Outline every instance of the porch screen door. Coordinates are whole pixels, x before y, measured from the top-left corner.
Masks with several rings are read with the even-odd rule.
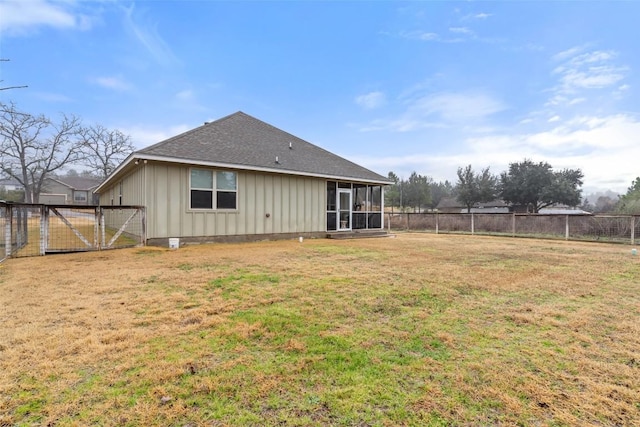
[[[351,190],[343,189],[339,189],[338,206],[338,214],[339,218],[338,225],[338,230],[350,230],[352,227],[351,222],[352,194]]]

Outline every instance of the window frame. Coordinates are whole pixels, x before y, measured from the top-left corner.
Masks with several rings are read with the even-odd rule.
[[[238,172],[231,170],[225,170],[202,167],[189,167],[188,202],[188,210],[193,211],[224,211],[229,212],[238,210]],[[192,186],[192,173],[194,170],[205,171],[211,173],[211,188],[195,187]],[[211,207],[193,207],[192,202],[192,192],[195,191],[211,192]],[[225,189],[218,188],[217,181],[218,173],[230,173],[234,175],[234,179],[235,189],[223,188]],[[218,198],[220,193],[227,194],[234,193],[234,208],[218,208]]]
[[[87,203],[89,195],[88,196],[88,191],[84,190],[77,190],[73,192],[73,199],[74,203],[78,202]]]

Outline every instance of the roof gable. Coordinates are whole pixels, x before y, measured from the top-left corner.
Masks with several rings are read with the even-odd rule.
[[[102,180],[98,178],[77,176],[61,176],[53,178],[48,178],[68,187],[74,190],[92,190],[97,187],[98,187]]]
[[[133,156],[165,158],[169,161],[196,162],[208,162],[216,164],[225,164],[245,169],[269,170],[275,172],[343,178],[363,181],[388,182],[387,178],[244,113],[238,112],[216,121],[209,123],[136,152]]]

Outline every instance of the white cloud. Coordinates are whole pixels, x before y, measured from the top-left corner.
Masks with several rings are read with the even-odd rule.
[[[588,91],[611,89],[613,95],[616,87],[625,87],[621,83],[625,78],[628,72],[628,67],[616,64],[617,52],[609,50],[601,50],[585,51],[587,46],[577,46],[554,55],[553,59],[560,64],[552,71],[552,75],[558,75],[558,84],[551,90],[553,94],[547,102],[546,106],[569,106],[584,102],[587,98],[585,95]]]
[[[526,158],[550,163],[555,170],[566,168],[581,169],[585,175],[583,188],[590,191],[611,190],[623,193],[630,184],[639,174],[637,160],[640,156],[640,146],[637,142],[637,137],[640,133],[640,118],[621,114],[601,117],[593,116],[578,116],[566,121],[557,121],[540,130],[528,133],[516,132],[497,132],[487,135],[467,137],[454,153],[428,151],[424,152],[417,148],[414,152],[401,156],[377,156],[354,158],[358,163],[377,171],[393,171],[400,176],[407,177],[413,171],[430,176],[437,181],[443,180],[456,181],[455,172],[459,166],[470,164],[478,168],[489,166],[495,174],[508,169],[509,163],[521,161]]]
[[[448,122],[459,122],[483,118],[503,110],[507,107],[501,101],[487,94],[479,92],[446,93],[430,94],[415,100],[409,108],[410,112],[418,116],[428,116],[435,115]]]
[[[548,121],[549,123],[556,122],[560,120],[560,116],[556,115],[548,119]]]
[[[442,35],[438,33],[418,30],[401,32],[399,36],[406,39],[428,42],[447,43],[447,44],[460,43],[469,41],[473,41],[490,44],[504,43],[505,39],[478,36],[473,30],[467,27],[459,26],[454,27],[449,27],[447,35]]]
[[[145,23],[139,22],[142,18],[142,14],[134,13],[134,5],[128,8],[123,8],[124,12],[124,25],[130,31],[134,37],[157,62],[163,65],[170,65],[176,63],[177,59],[169,46],[160,35],[157,28],[157,24],[153,23]]]
[[[375,120],[363,125],[359,126],[359,130],[364,132],[377,131],[407,132],[431,128],[445,128],[451,126],[465,126],[473,124],[480,124],[486,117],[506,109],[505,103],[483,92],[471,92],[449,93],[443,92],[434,94],[414,93],[405,93],[405,110],[396,117],[389,117]],[[480,129],[476,125],[475,129]]]
[[[473,13],[462,16],[460,19],[461,22],[476,20],[485,20],[493,16],[493,14],[482,12],[478,12],[480,13]]]
[[[384,93],[378,91],[374,91],[363,95],[357,96],[355,99],[356,104],[366,109],[374,109],[382,106],[386,103],[386,99]]]
[[[565,90],[606,88],[614,85],[620,81],[625,77],[625,68],[609,66],[600,66],[596,67],[589,67],[586,71],[570,70],[564,71],[561,81],[562,85]]]
[[[591,63],[595,63],[609,61],[617,57],[617,53],[612,51],[592,51],[594,52],[589,52],[573,57],[570,62],[575,65],[582,65]]]
[[[10,35],[24,35],[36,30],[41,27],[52,27],[58,29],[74,29],[85,30],[90,28],[92,24],[92,18],[84,14],[78,12],[75,8],[76,4],[73,2],[53,2],[45,0],[3,0],[0,4],[0,33]]]
[[[486,19],[494,15],[489,13],[479,12],[481,13],[478,13],[467,15],[462,18],[462,20],[467,20],[471,19],[482,20]]]
[[[176,98],[181,101],[192,101],[195,97],[195,95],[193,91],[189,89],[186,89],[181,91],[176,94]]]
[[[404,38],[423,41],[436,41],[441,39],[437,33],[415,30],[417,31],[403,32],[399,35]]]
[[[131,85],[124,80],[123,78],[115,76],[104,76],[93,79],[93,82],[105,88],[114,90],[119,91],[125,91],[131,89]]]
[[[473,31],[466,27],[452,27],[448,29],[450,32],[460,34],[472,35],[473,33]]]
[[[556,94],[549,99],[545,104],[545,106],[574,106],[583,103],[587,101],[587,97],[575,97],[567,96],[560,94]]]
[[[574,57],[585,50],[587,48],[586,44],[581,46],[576,46],[566,50],[558,53],[553,56],[552,59],[556,61],[563,61],[568,59]]]
[[[555,168],[580,168],[585,176],[585,185],[592,188],[609,189],[621,192],[638,175],[637,160],[640,156],[640,144],[637,144],[637,136],[640,132],[640,120],[632,116],[621,114],[601,117],[589,116],[579,116],[562,123],[555,122],[556,127],[526,134],[517,134],[493,135],[467,139],[467,144],[470,149],[466,163],[491,165],[493,169],[505,170],[509,162],[519,161],[526,157],[549,162]]]

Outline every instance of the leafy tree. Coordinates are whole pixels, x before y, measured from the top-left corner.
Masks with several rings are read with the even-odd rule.
[[[617,211],[622,213],[633,214],[640,214],[640,177],[637,177],[632,183],[632,185],[628,189],[626,194],[620,197],[620,199],[617,205]]]
[[[452,185],[449,181],[439,182],[434,182],[430,177],[420,175],[414,171],[407,181],[402,179],[392,171],[386,176],[395,183],[385,188],[385,206],[393,208],[396,207],[403,209],[408,206],[415,207],[418,211],[424,207],[435,208],[443,198],[450,197],[453,193],[454,189]]]
[[[25,190],[25,202],[30,203],[37,203],[46,178],[57,171],[61,170],[67,165],[77,161],[80,157],[80,140],[79,136],[80,120],[76,117],[63,115],[59,122],[53,122],[42,115],[36,116],[18,111],[14,103],[6,104],[0,102],[0,167],[3,174],[14,179],[20,183]]]
[[[490,167],[484,169],[479,173],[474,172],[470,164],[464,168],[458,168],[457,172],[458,178],[455,189],[456,199],[467,207],[467,212],[470,212],[472,207],[477,203],[493,201],[496,197],[498,192],[498,178],[494,175],[490,173]]]
[[[384,193],[385,195],[385,206],[391,207],[393,214],[393,207],[401,207],[401,193],[400,180],[398,176],[394,172],[390,171],[388,174],[388,179],[392,180],[394,183],[386,188]]]
[[[578,206],[581,201],[581,189],[583,174],[580,169],[567,169],[557,172],[553,171],[551,165],[546,162],[535,163],[525,158],[524,162],[510,163],[508,172],[503,172],[500,177],[501,189],[500,194],[503,200],[513,205],[524,206],[536,213],[541,209],[556,204],[563,204],[569,206]]]
[[[428,207],[436,208],[442,199],[450,197],[454,194],[454,188],[452,184],[447,180],[443,181],[430,183],[431,201]]]
[[[81,128],[81,132],[82,140],[81,150],[84,155],[83,160],[84,166],[88,167],[90,172],[104,179],[134,150],[130,136],[124,134],[118,130],[114,130],[108,129],[100,125]]]
[[[420,212],[423,206],[427,206],[431,201],[430,189],[431,177],[423,176],[414,171],[410,176],[406,183],[406,191],[404,191],[404,197],[406,200],[406,206],[411,206],[418,212]]]

